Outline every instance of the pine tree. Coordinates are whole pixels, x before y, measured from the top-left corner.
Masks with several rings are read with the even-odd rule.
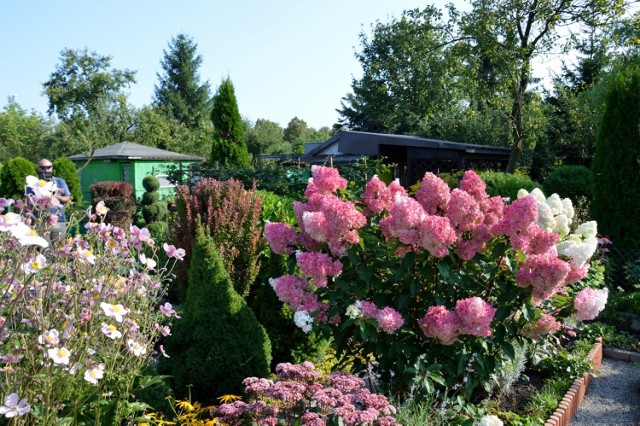
[[[636,214],[640,208],[640,66],[630,66],[612,77],[605,100],[604,112],[596,143],[596,151],[592,164],[593,193],[592,214],[598,223],[598,230],[609,237],[617,247],[638,247],[640,239],[640,221]]]
[[[210,165],[216,164],[224,166],[236,166],[241,167],[248,166],[249,162],[249,156],[244,136],[243,122],[239,112],[233,84],[229,78],[225,78],[221,83],[216,94],[213,99],[213,107],[211,113],[211,118],[214,128],[214,136],[212,147]]]
[[[201,84],[198,70],[202,63],[202,57],[197,54],[197,44],[185,34],[179,34],[169,42],[169,50],[164,50],[161,65],[164,71],[163,75],[158,74],[159,84],[155,86],[154,104],[165,112],[169,116],[191,129],[202,127],[206,123],[211,106],[210,87],[208,82]]]
[[[189,273],[189,285],[181,319],[176,321],[165,346],[170,356],[160,368],[161,372],[166,372],[174,376],[176,396],[186,398],[190,384],[191,400],[203,403],[215,403],[217,397],[231,393],[238,394],[242,392],[242,380],[249,376],[266,377],[269,373],[271,358],[271,345],[268,335],[244,300],[234,289],[230,278],[224,267],[216,245],[200,226],[197,232]]]

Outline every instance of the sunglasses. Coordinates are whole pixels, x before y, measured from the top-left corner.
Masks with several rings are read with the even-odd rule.
[[[42,166],[39,166],[39,168],[46,170],[52,169],[52,165],[44,166],[40,165]]]

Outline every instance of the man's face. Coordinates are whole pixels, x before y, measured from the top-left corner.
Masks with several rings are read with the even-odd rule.
[[[41,179],[50,180],[52,176],[52,164],[49,162],[39,162],[37,168],[38,174]]]

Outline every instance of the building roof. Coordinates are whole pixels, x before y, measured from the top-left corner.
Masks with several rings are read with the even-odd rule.
[[[471,144],[454,142],[431,139],[414,136],[398,135],[353,131],[340,131],[324,143],[317,145],[307,147],[308,151],[304,154],[311,157],[313,156],[330,154],[339,155],[358,155],[375,156],[379,154],[379,145],[393,145],[409,147],[453,150],[474,153],[505,155],[510,153],[510,148]]]
[[[161,160],[184,161],[203,161],[205,158],[183,154],[130,142],[122,142],[116,144],[101,148],[96,149],[91,156],[86,153],[82,153],[74,155],[68,157],[68,159],[74,161],[92,159],[98,160],[117,159],[142,160]]]

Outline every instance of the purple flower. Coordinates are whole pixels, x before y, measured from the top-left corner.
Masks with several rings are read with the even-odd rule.
[[[168,245],[166,242],[163,246],[163,247],[166,253],[169,258],[174,258],[178,260],[183,260],[185,255],[185,250],[181,248],[177,248],[173,245]]]
[[[6,418],[10,418],[23,415],[27,413],[31,410],[31,406],[27,402],[26,398],[19,400],[17,393],[12,393],[5,397],[4,401],[4,405],[0,406],[0,414],[4,414]]]

